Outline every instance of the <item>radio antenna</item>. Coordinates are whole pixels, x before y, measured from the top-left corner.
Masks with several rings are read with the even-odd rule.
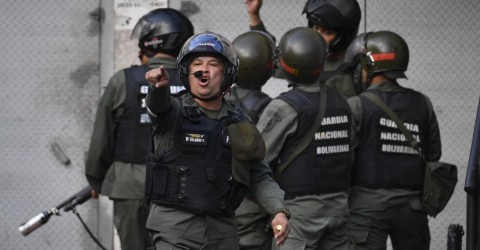
[[[367,0],[364,0],[364,32],[366,35],[367,29]]]

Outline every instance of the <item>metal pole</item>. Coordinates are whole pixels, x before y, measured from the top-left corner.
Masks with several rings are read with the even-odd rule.
[[[466,175],[465,186],[464,190],[467,194],[467,219],[466,223],[467,227],[466,246],[466,250],[478,250],[478,241],[480,238],[478,227],[480,224],[480,217],[478,211],[480,207],[480,192],[478,192],[478,184],[480,180],[478,172],[479,165],[480,145],[480,101],[477,109],[477,113],[472,142],[469,161]]]

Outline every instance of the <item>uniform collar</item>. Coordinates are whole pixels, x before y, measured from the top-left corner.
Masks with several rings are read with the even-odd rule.
[[[161,58],[151,57],[147,64],[150,68],[155,68],[161,66],[159,65],[164,65],[166,69],[167,68],[176,68],[177,66],[177,62],[175,58]]]
[[[182,99],[184,107],[196,107],[203,113],[212,113],[212,111],[206,110],[198,105],[198,104],[191,95],[192,94],[187,93],[183,95],[182,94]],[[230,112],[231,113],[238,115],[239,115],[239,111],[237,109],[236,110],[232,104],[228,103],[224,100],[223,101],[222,106],[219,112],[218,119],[228,116]]]
[[[373,90],[390,91],[394,91],[398,90],[403,89],[395,80],[386,80],[376,84],[371,84],[367,90]]]

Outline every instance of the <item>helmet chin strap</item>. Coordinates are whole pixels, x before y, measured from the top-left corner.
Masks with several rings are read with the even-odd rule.
[[[372,84],[373,74],[374,73],[368,72],[367,72],[365,84],[363,85],[365,85],[365,89],[366,89]]]

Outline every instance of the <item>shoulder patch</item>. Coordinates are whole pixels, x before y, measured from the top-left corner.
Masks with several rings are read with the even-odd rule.
[[[266,113],[268,118],[267,119],[266,123],[264,127],[264,131],[268,131],[272,130],[276,123],[281,121],[282,120],[280,115],[276,112],[269,110]]]

